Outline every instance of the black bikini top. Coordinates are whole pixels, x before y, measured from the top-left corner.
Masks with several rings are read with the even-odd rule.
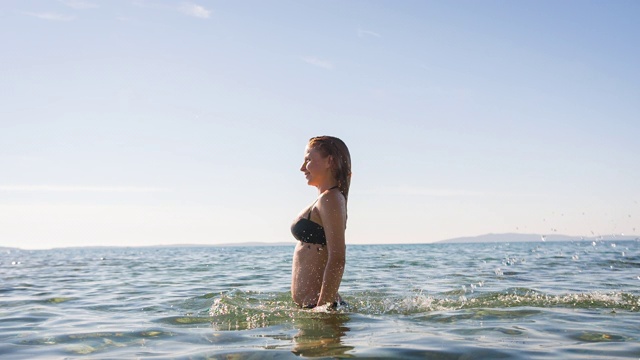
[[[306,218],[302,217],[292,225],[291,230],[294,237],[298,240],[305,243],[321,245],[327,245],[324,229],[321,225],[311,220],[311,215],[313,207],[317,201],[317,199],[311,206],[308,214]],[[336,185],[328,190],[331,190],[338,187]]]

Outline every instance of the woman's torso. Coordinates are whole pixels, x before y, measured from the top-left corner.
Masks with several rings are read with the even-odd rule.
[[[318,298],[322,285],[323,278],[328,258],[327,252],[324,245],[317,244],[298,241],[294,251],[292,267],[292,282],[291,289],[293,300],[299,305],[304,306],[317,303]],[[305,209],[294,221],[294,225],[301,219],[307,219],[322,227],[321,218],[315,209],[314,204],[310,207]]]

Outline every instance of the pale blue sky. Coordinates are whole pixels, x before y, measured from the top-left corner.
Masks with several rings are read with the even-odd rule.
[[[349,145],[354,163],[347,238],[349,244],[431,242],[454,237],[506,232],[581,235],[640,233],[640,48],[639,1],[100,1],[96,0],[34,1],[14,0],[0,3],[0,244],[30,248],[89,245],[208,244],[251,241],[274,242],[294,241],[288,229],[292,220],[317,195],[298,170],[308,138],[317,135],[337,135]]]

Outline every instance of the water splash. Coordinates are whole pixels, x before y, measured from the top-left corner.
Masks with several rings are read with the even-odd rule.
[[[292,302],[290,293],[268,293],[235,290],[222,294],[214,299],[208,311],[207,319],[216,330],[242,330],[258,328],[299,320],[304,318],[321,316],[322,312],[312,312],[306,309],[300,309]],[[345,308],[340,308],[329,312],[343,312]]]
[[[510,288],[501,292],[473,293],[468,292],[449,296],[439,296],[426,294],[422,291],[416,291],[405,296],[396,296],[383,292],[373,292],[369,291],[343,295],[349,305],[338,309],[324,312],[315,312],[297,307],[291,302],[289,293],[275,293],[271,294],[244,292],[236,290],[221,295],[213,300],[207,316],[200,317],[201,322],[209,322],[217,330],[246,330],[300,321],[304,321],[333,314],[354,314],[376,315],[389,314],[412,315],[442,311],[454,311],[468,309],[497,309],[526,307],[533,308],[563,307],[581,309],[600,309],[623,310],[634,312],[640,312],[640,296],[622,292],[603,293],[599,292],[579,293],[569,293],[557,295],[546,294],[527,288]]]

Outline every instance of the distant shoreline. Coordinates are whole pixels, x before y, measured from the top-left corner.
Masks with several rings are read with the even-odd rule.
[[[244,247],[253,246],[257,247],[284,246],[291,246],[295,244],[294,242],[279,242],[275,243],[259,242],[241,242],[239,243],[207,244],[179,244],[157,245],[121,246],[123,245],[89,246],[78,246],[58,247],[38,249],[25,249],[14,247],[0,247],[0,251],[11,251],[15,250],[24,251],[54,250],[77,249],[151,249],[158,248],[156,249],[167,248],[198,248],[221,247]]]
[[[575,236],[556,234],[531,234],[509,233],[502,233],[500,234],[488,234],[470,237],[460,237],[438,241],[437,243],[487,243],[496,242],[500,243],[507,242],[547,242],[570,241],[597,241],[601,240],[612,241],[630,241],[639,239],[640,235],[622,235],[610,234],[594,236]]]
[[[491,233],[477,236],[452,238],[433,242],[417,243],[409,243],[353,244],[349,245],[409,245],[432,244],[465,243],[511,243],[534,242],[599,241],[629,241],[640,240],[640,235],[617,235],[613,234],[594,236],[549,235],[533,234],[505,233],[495,234]],[[16,247],[8,247],[0,246],[0,251],[30,251],[49,250],[72,249],[123,249],[186,248],[191,247],[195,248],[224,247],[252,247],[292,246],[296,243],[292,241],[290,242],[278,242],[274,243],[260,242],[247,242],[212,244],[179,244],[157,245],[123,246],[80,246],[58,247],[42,249],[24,249]]]

